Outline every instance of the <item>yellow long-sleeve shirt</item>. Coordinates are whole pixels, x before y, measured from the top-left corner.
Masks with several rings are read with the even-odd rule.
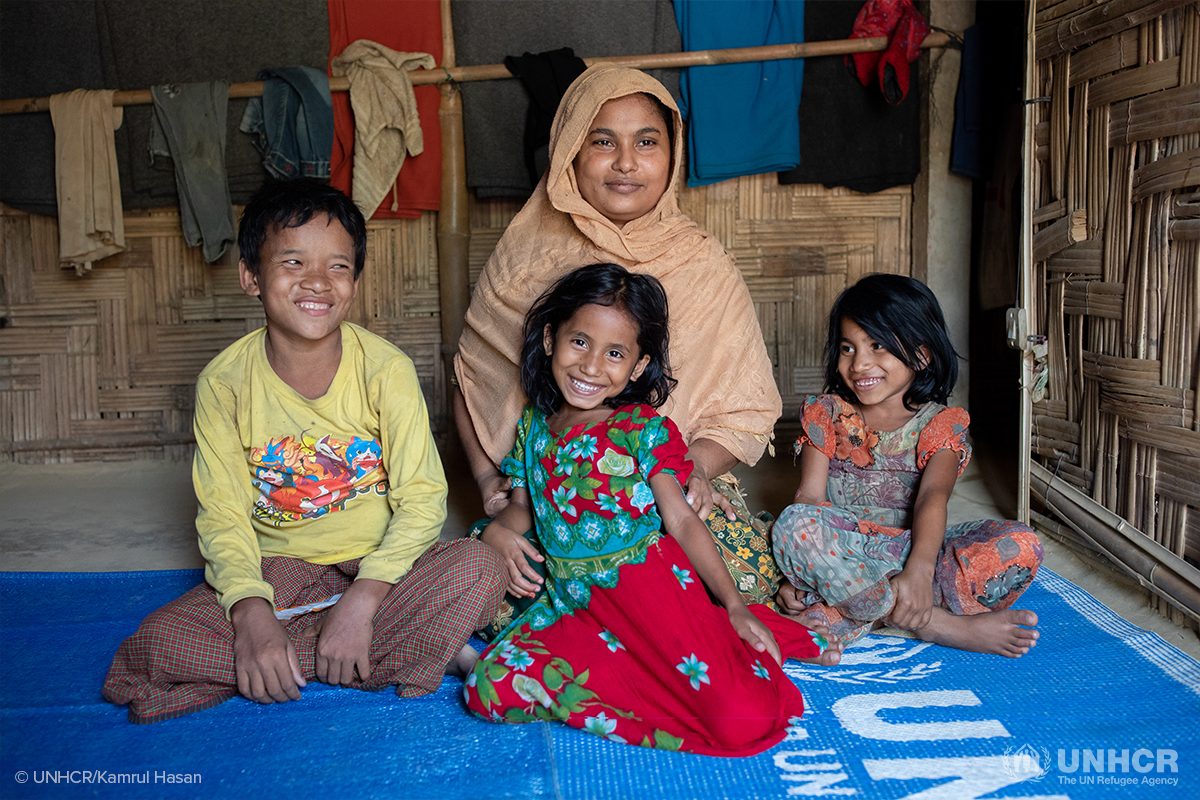
[[[429,426],[428,414],[412,361],[394,345],[356,325],[342,322],[342,362],[326,394],[314,400],[303,397],[276,375],[265,354],[265,328],[241,338],[210,362],[198,378],[194,426],[197,442],[192,478],[199,503],[197,527],[208,583],[215,589],[226,612],[241,599],[260,596],[274,603],[272,587],[262,579],[261,558],[283,555],[325,565],[362,557],[359,577],[396,583],[437,539],[446,516],[447,484]]]

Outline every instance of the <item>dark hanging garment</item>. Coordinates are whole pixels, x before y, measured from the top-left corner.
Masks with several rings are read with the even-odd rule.
[[[511,53],[551,51],[569,46],[583,58],[677,52],[682,48],[671,0],[605,0],[601,2],[567,2],[563,0],[473,0],[451,3],[457,64],[462,65],[499,64]],[[524,122],[529,100],[518,80],[465,82],[461,85],[467,180],[477,197],[528,197],[533,190],[524,154]],[[678,69],[646,70],[665,85],[672,95],[678,98],[679,74]]]
[[[877,84],[865,88],[843,56],[808,58],[799,113],[801,163],[796,169],[778,173],[780,184],[822,184],[828,187],[840,186],[867,193],[913,183],[920,171],[920,87],[915,79],[916,65],[910,65],[910,91],[899,104],[889,104]],[[807,41],[848,39],[862,4],[856,0],[823,0],[806,4],[805,25]]]
[[[529,172],[531,185],[536,185],[549,164],[548,148],[552,123],[560,101],[567,88],[586,68],[585,62],[576,56],[570,47],[536,54],[526,52],[521,57],[506,56],[504,63],[511,73],[518,78],[529,96],[529,100],[524,137],[526,166]]]

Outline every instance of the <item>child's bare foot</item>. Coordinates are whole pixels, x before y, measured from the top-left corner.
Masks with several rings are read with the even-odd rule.
[[[477,661],[480,655],[469,645],[464,645],[459,654],[455,656],[447,666],[445,670],[446,674],[457,677],[465,677],[472,672]]]
[[[817,622],[815,618],[789,614],[780,612],[782,616],[795,622],[822,636],[828,644],[828,648],[818,656],[811,658],[801,658],[793,659],[803,663],[824,666],[833,666],[840,663],[844,647],[842,643],[832,638],[827,625],[823,622]]]
[[[832,640],[828,640],[829,644],[828,648],[818,656],[813,658],[809,658],[795,659],[803,663],[824,666],[834,666],[841,662],[843,647],[842,643]]]
[[[1038,631],[1030,629],[1037,625],[1038,619],[1034,611],[1014,609],[962,616],[952,614],[943,609],[935,607],[929,624],[917,632],[921,639],[950,647],[975,652],[996,654],[1017,659],[1035,646],[1039,635]]]

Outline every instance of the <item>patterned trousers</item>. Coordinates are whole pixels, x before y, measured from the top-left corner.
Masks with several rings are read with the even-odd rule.
[[[830,626],[830,638],[847,644],[861,637],[890,613],[895,602],[889,578],[901,572],[911,549],[911,532],[860,521],[851,509],[797,503],[785,509],[772,530],[775,557],[782,573],[798,591],[808,608],[805,613]],[[1034,531],[1024,524],[1009,520],[982,520],[948,527],[935,567],[933,591],[934,605],[957,615],[968,615],[1009,608],[1029,585],[1041,563],[1044,551]]]
[[[393,587],[373,618],[373,637],[369,652],[371,670],[367,682],[356,679],[352,686],[372,691],[397,684],[397,694],[405,698],[430,693],[439,687],[446,667],[475,629],[495,615],[505,584],[498,556],[481,542],[464,539],[433,545]],[[129,721],[141,724],[158,722],[215,706],[239,694],[233,655],[234,630],[212,588],[204,583],[145,618],[135,634],[123,642],[116,654],[103,687],[104,698],[115,704],[129,703]],[[267,557],[262,562],[263,578],[274,587],[276,608],[293,607],[322,600],[347,589],[358,572],[359,560],[332,565],[318,565],[287,557]],[[305,680],[315,680],[315,640],[301,634],[327,610],[298,616],[282,624],[295,649]]]

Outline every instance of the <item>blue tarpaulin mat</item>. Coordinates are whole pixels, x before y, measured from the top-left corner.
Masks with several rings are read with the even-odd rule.
[[[0,573],[0,796],[7,798],[449,798],[731,798],[847,797],[868,798],[1200,798],[1200,662],[1122,620],[1078,588],[1044,568],[1020,604],[1039,613],[1041,640],[1027,656],[1016,660],[961,652],[914,640],[872,636],[848,651],[842,664],[831,669],[789,663],[786,671],[804,692],[808,711],[783,743],[753,758],[729,759],[660,752],[615,743],[555,724],[498,725],[473,718],[463,708],[459,683],[448,678],[437,693],[416,700],[310,684],[300,702],[264,707],[239,698],[204,712],[149,726],[131,725],[123,709],[105,703],[98,692],[113,651],[146,614],[203,580],[201,571],[106,573]]]

